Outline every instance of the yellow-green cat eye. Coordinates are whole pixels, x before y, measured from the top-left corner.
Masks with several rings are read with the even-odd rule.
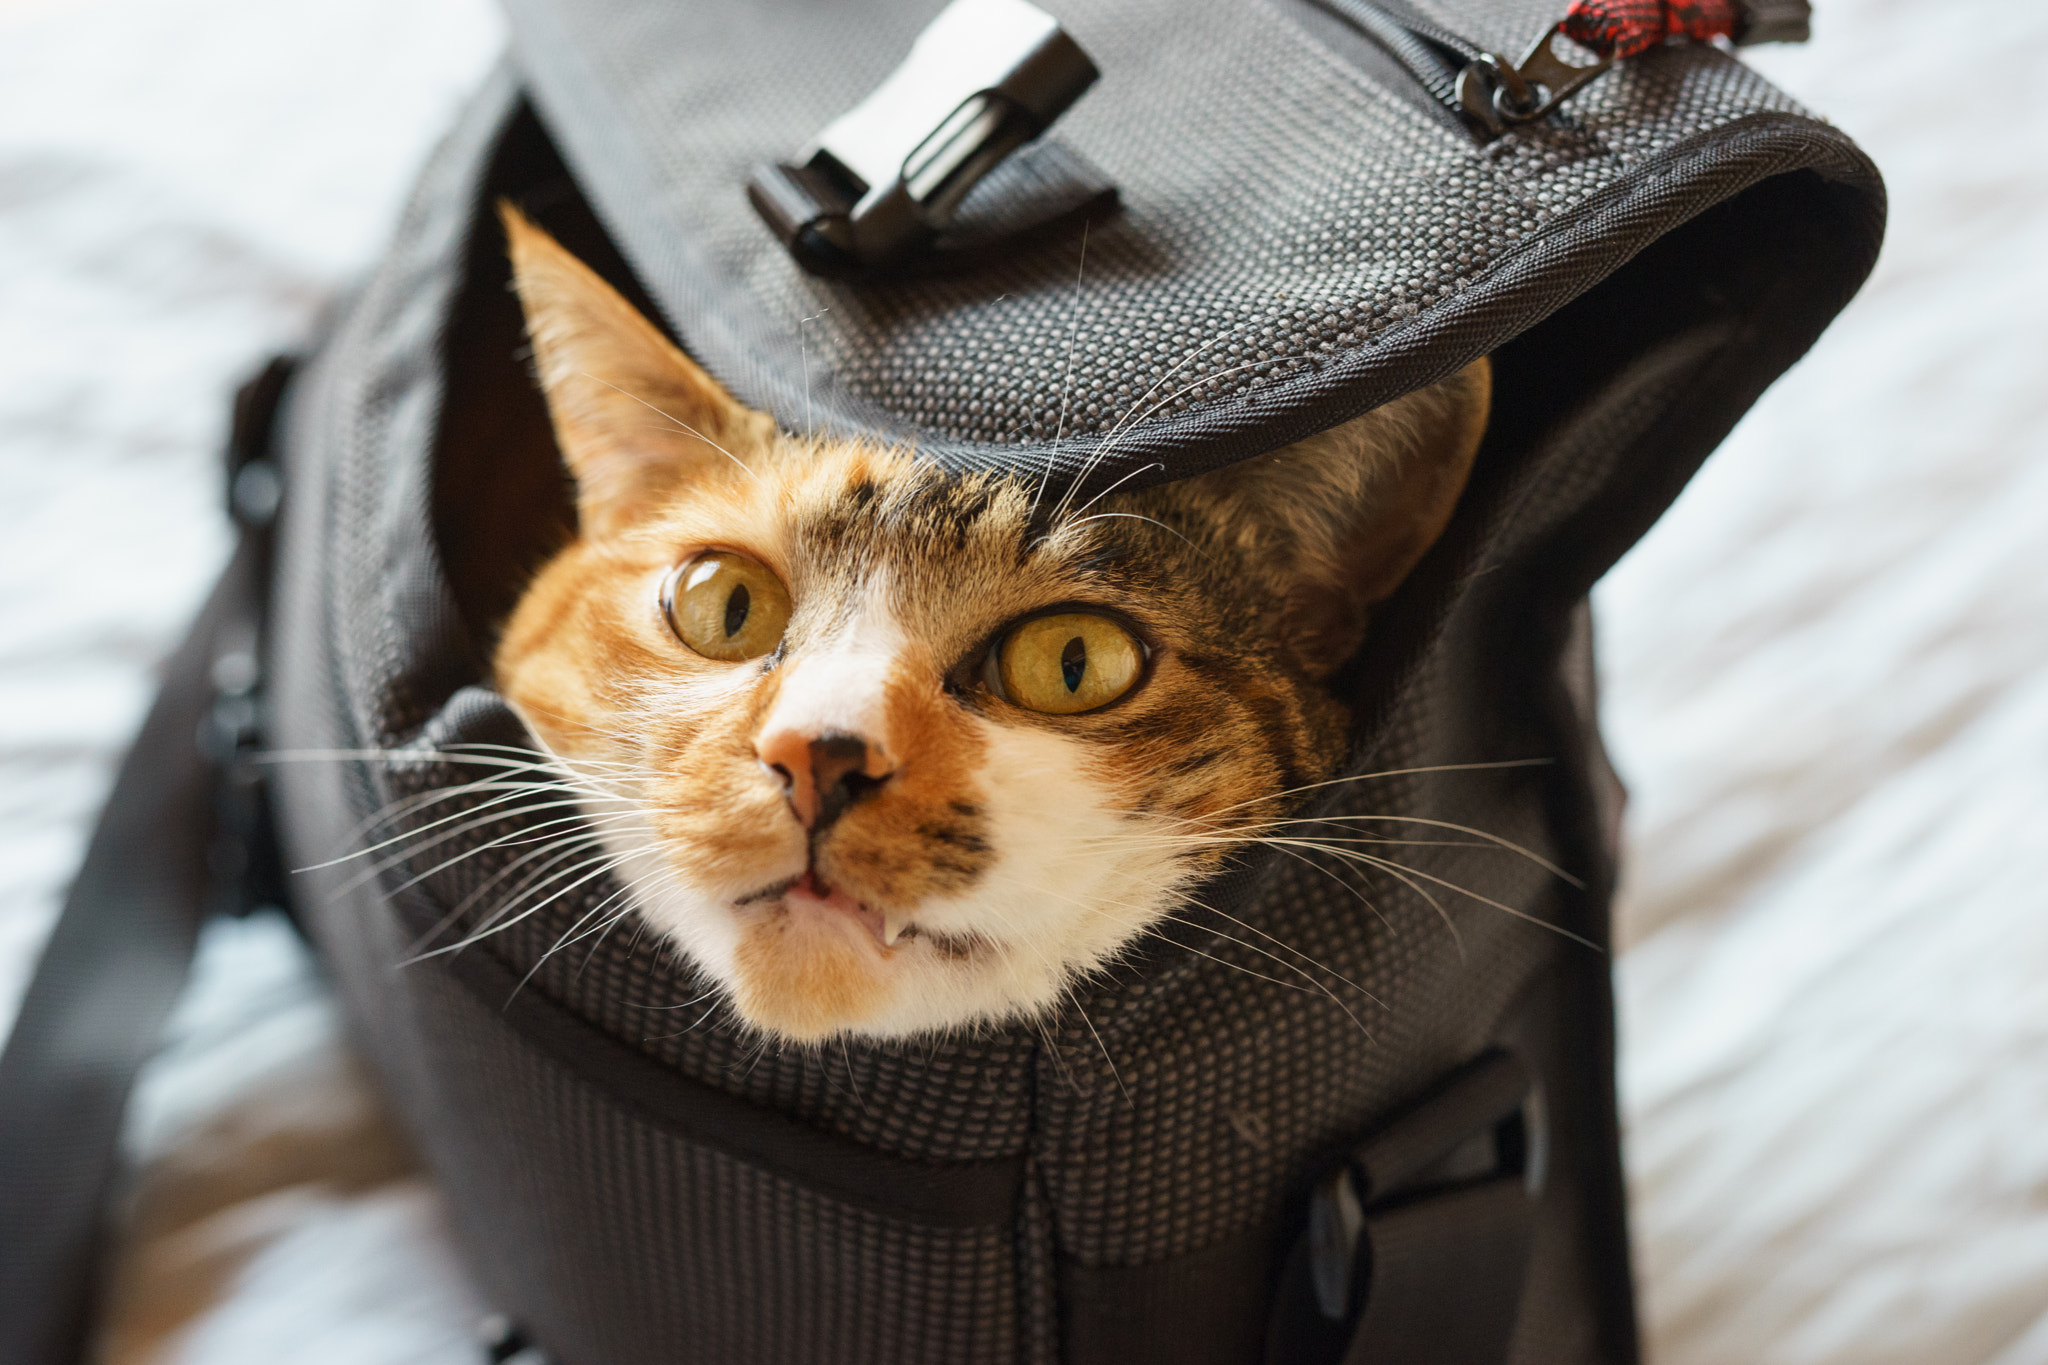
[[[766,655],[780,642],[792,611],[790,596],[776,575],[757,560],[731,552],[713,551],[688,562],[670,578],[663,605],[673,631],[682,642],[699,654],[718,661],[741,661]]]
[[[1107,616],[1077,612],[1037,617],[1012,630],[998,649],[995,669],[1004,699],[1028,710],[1057,715],[1075,714],[1100,708],[1128,693],[1141,677],[1145,658],[1142,644],[1123,626]]]

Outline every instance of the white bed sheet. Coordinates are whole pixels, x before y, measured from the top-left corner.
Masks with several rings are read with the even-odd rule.
[[[1857,135],[1885,167],[1894,191],[1893,232],[1875,281],[1809,359],[1767,396],[1666,519],[1598,592],[1607,725],[1633,793],[1622,917],[1623,1085],[1647,1336],[1662,1365],[2045,1365],[2048,1357],[2048,635],[2048,195],[2037,167],[2048,124],[2027,64],[2048,55],[2048,8],[2010,0],[1819,0],[1818,42],[1754,60]],[[10,1013],[162,656],[226,551],[214,465],[228,387],[373,258],[426,146],[502,43],[485,0],[0,0],[0,728],[0,1020]],[[287,931],[258,921],[213,929],[166,1055],[147,1078],[130,1138],[142,1170],[106,1354],[116,1362],[468,1362],[479,1305],[450,1253],[438,1206],[344,1049]]]

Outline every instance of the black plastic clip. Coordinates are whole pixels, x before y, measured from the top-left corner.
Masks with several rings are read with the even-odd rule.
[[[1267,1365],[1498,1365],[1505,1357],[1519,1309],[1546,1165],[1546,1137],[1541,1088],[1527,1066],[1511,1053],[1496,1050],[1478,1058],[1354,1150],[1311,1194],[1307,1225],[1284,1267],[1268,1339]]]
[[[1099,77],[1096,65],[1052,17],[1025,0],[954,0],[920,35],[903,64],[863,102],[831,123],[797,162],[759,167],[749,180],[748,198],[805,270],[835,278],[878,273],[930,252],[982,245],[1095,211],[1114,200],[1114,189],[1078,167],[1072,153],[1045,158],[1017,186],[1031,203],[1001,207],[983,232],[962,232],[961,209],[971,192],[1016,150],[1037,138]]]

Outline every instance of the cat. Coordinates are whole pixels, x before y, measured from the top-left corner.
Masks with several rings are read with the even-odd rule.
[[[899,1037],[1034,1017],[1126,948],[1346,757],[1352,717],[1328,682],[1365,642],[1369,621],[1445,527],[1487,427],[1492,377],[1486,362],[1289,448],[1178,482],[1077,501],[1026,473],[946,473],[911,450],[877,441],[798,437],[738,402],[589,268],[509,205],[500,208],[540,386],[576,493],[577,536],[538,571],[506,622],[494,655],[497,688],[575,781],[643,921],[716,983],[742,1020],[778,1043]]]

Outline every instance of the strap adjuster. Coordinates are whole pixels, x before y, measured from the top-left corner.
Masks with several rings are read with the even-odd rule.
[[[1364,1365],[1391,1360],[1406,1365],[1500,1365],[1517,1318],[1547,1161],[1541,1084],[1515,1054],[1496,1049],[1469,1063],[1424,1099],[1359,1144],[1311,1193],[1307,1227],[1285,1263],[1268,1338],[1267,1365]]]
[[[1047,129],[1099,77],[1096,65],[1052,17],[1025,0],[955,0],[920,34],[907,58],[866,100],[831,123],[795,162],[762,166],[750,178],[748,189],[754,207],[805,270],[830,277],[873,273],[929,248],[953,226],[964,199],[1007,157]],[[1047,216],[1067,216],[1074,205],[1056,201]]]

